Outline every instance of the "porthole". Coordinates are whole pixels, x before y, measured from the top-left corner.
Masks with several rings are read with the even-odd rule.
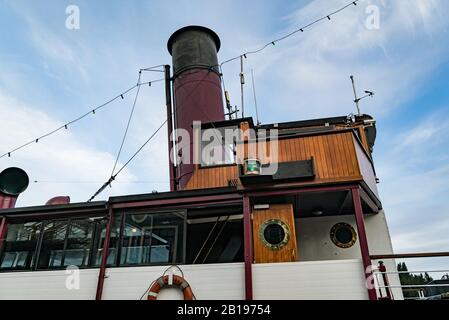
[[[332,240],[335,245],[341,248],[349,248],[353,246],[356,242],[357,240],[357,236],[356,232],[353,227],[349,224],[345,223],[338,223],[332,227],[330,234],[330,236]]]
[[[287,245],[290,240],[290,230],[287,224],[280,220],[274,219],[265,221],[260,227],[259,234],[260,238],[265,246],[273,250],[279,250]]]

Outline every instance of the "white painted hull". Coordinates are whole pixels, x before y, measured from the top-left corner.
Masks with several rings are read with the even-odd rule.
[[[339,248],[332,243],[329,237],[329,231],[335,223],[346,222],[356,227],[353,216],[331,216],[297,219],[296,221],[299,261],[290,263],[260,264],[253,264],[253,290],[255,299],[265,300],[311,299],[338,300],[364,300],[368,298],[363,265],[360,256],[360,248],[358,243],[347,249]],[[66,282],[73,279],[64,271],[0,273],[0,299],[47,299],[51,300],[74,299],[95,299],[99,269],[79,270],[79,289],[67,289]],[[224,264],[196,265],[187,265],[181,266],[186,279],[190,284],[197,299],[202,300],[244,300],[245,294],[244,263],[226,263]],[[107,269],[102,298],[106,300],[139,300],[153,281],[161,276],[168,266],[151,266],[149,267],[123,267]],[[374,215],[367,215],[365,219],[367,235],[371,254],[388,254],[393,252],[384,212]],[[161,292],[159,299],[182,299],[182,293],[175,289],[166,289]],[[396,265],[394,260],[385,260],[386,270],[396,270]],[[399,285],[399,278],[395,275],[389,275],[390,285]],[[393,298],[402,299],[401,289],[393,289]]]
[[[317,299],[354,299],[359,300],[368,298],[363,273],[363,266],[361,260],[340,260],[336,261],[302,262],[273,264],[261,264],[253,266],[253,276],[254,298],[262,300]],[[50,300],[71,299],[94,299],[95,295],[99,269],[80,270],[80,284],[79,289],[68,290],[66,286],[68,275],[63,271],[11,273],[0,274],[0,299],[46,299]],[[190,284],[197,299],[202,300],[244,300],[244,266],[242,262],[232,264],[196,265],[181,266],[186,278]],[[138,300],[148,288],[152,281],[161,276],[166,267],[152,267],[116,268],[108,269],[103,292],[103,300]],[[160,299],[181,299],[182,295],[178,290],[168,289],[161,292]]]

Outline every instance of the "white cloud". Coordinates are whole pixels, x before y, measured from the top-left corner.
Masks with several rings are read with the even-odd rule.
[[[436,149],[438,152],[438,146],[446,140],[446,135],[449,130],[449,120],[444,112],[437,112],[424,119],[419,123],[414,123],[413,127],[409,130],[403,133],[399,133],[397,138],[395,138],[396,146],[395,152],[402,152],[407,149],[407,152],[417,151],[421,152],[424,147],[427,149]]]
[[[449,191],[449,170],[447,150],[449,149],[449,143],[445,137],[446,133],[449,129],[447,109],[434,111],[425,118],[415,122],[405,131],[397,132],[397,128],[390,128],[386,134],[392,138],[385,140],[381,148],[386,150],[376,157],[377,173],[381,180],[379,188],[384,207],[387,213],[394,249],[400,252],[418,252],[447,251],[447,244],[449,240],[449,204],[446,199]],[[415,267],[424,266],[425,262],[413,261]]]

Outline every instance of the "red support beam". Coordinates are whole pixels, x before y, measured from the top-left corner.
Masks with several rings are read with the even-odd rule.
[[[96,300],[102,300],[102,296],[105,276],[106,273],[107,261],[109,253],[110,241],[113,224],[113,212],[112,207],[109,211],[109,215],[108,220],[106,231],[105,238],[103,246],[103,251],[101,265],[98,279],[96,295]]]
[[[2,251],[4,242],[7,234],[7,221],[5,217],[1,218],[0,219],[0,252]]]
[[[349,184],[351,185],[329,186],[303,187],[304,188],[298,187],[288,189],[270,190],[264,191],[246,190],[247,195],[250,197],[262,197],[282,195],[292,195],[305,193],[322,192],[343,191],[347,190],[348,191],[354,188],[358,188],[359,186],[355,184]]]
[[[231,200],[242,200],[242,194],[228,194],[209,196],[186,197],[184,198],[162,199],[158,200],[149,200],[133,202],[122,203],[112,204],[113,209],[121,209],[143,207],[153,207],[166,206],[177,205],[198,204],[203,203],[208,204],[211,202],[223,202]]]
[[[250,199],[248,196],[244,196],[243,201],[243,209],[244,231],[244,255],[245,277],[245,300],[253,300],[253,290],[252,267],[253,258],[252,239],[252,231],[251,210]]]
[[[363,212],[360,197],[360,191],[359,187],[355,187],[357,188],[352,188],[352,193],[353,201],[355,212],[355,216],[360,246],[362,259],[365,272],[366,284],[367,284],[368,294],[370,300],[377,300],[377,295],[376,290],[372,282],[374,276],[372,272],[372,263],[370,257],[368,243],[365,226]]]

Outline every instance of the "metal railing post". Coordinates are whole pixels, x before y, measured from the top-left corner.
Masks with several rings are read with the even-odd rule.
[[[378,266],[380,273],[381,271],[383,282],[384,284],[387,297],[390,300],[394,299],[393,298],[391,290],[389,283],[388,277],[386,273],[386,266],[385,266],[383,261],[380,261],[378,262],[379,266]],[[380,287],[379,290],[380,291],[381,291]]]

